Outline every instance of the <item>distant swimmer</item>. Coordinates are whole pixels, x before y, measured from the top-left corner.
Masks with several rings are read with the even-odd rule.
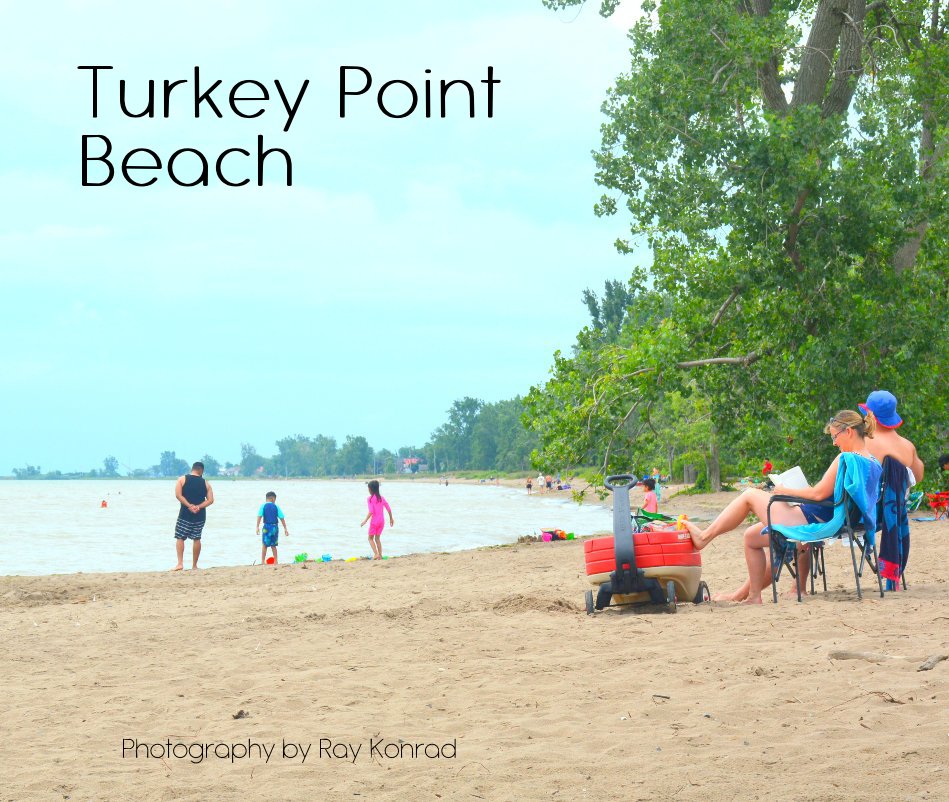
[[[195,462],[190,473],[179,478],[176,484],[175,495],[180,503],[180,508],[175,530],[177,565],[171,570],[176,571],[183,569],[184,542],[188,539],[193,540],[193,569],[197,569],[201,546],[201,535],[206,519],[206,508],[214,502],[211,485],[203,478],[204,466],[202,462]]]
[[[103,499],[101,502],[100,507],[103,508],[107,508],[108,506],[107,500]]]

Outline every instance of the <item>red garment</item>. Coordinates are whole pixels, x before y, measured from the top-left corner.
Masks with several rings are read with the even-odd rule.
[[[762,472],[763,475],[766,476],[773,470],[773,464],[768,460],[766,460],[763,467]]]

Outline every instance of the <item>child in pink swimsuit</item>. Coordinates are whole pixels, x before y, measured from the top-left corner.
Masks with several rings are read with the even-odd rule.
[[[642,481],[645,490],[644,501],[642,509],[646,512],[653,513],[658,513],[658,499],[655,490],[656,484],[654,479],[650,477]]]
[[[367,500],[368,512],[361,524],[361,526],[369,522],[369,540],[373,553],[373,559],[382,559],[382,554],[380,537],[384,527],[384,511],[388,511],[390,526],[394,526],[394,520],[391,509],[387,501],[380,494],[378,480],[372,480],[367,484],[370,494]]]

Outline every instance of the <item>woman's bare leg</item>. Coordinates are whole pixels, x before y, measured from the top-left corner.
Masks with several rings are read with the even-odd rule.
[[[749,575],[749,591],[744,603],[755,604],[762,604],[761,595],[763,588],[771,582],[771,577],[768,569],[769,555],[766,550],[769,550],[770,534],[762,534],[763,525],[755,525],[746,531],[744,541],[745,556]]]
[[[753,514],[762,522],[767,521],[767,509],[771,494],[765,491],[756,489],[747,489],[732,501],[705,530],[695,524],[686,520],[684,523],[697,550],[702,550],[715,538],[738,527],[749,514]],[[793,526],[802,525],[807,522],[799,509],[784,502],[778,502],[772,505],[772,522]]]
[[[797,586],[784,594],[785,598],[797,600],[798,594],[797,590],[800,588],[800,593],[802,597],[808,595],[808,585],[810,576],[811,564],[811,550],[808,544],[798,544],[795,560],[798,574],[797,581]]]
[[[748,597],[752,584],[750,577],[737,589],[729,593],[725,593],[717,594],[712,597],[712,601],[731,601],[740,602],[745,601]],[[749,539],[753,539],[761,536],[761,532],[765,525],[762,521],[751,525],[745,530],[744,537],[744,541],[746,545],[746,552]]]
[[[764,517],[758,512],[766,512],[769,494],[764,491],[756,489],[747,489],[729,503],[726,507],[707,528],[703,529],[691,522],[685,520],[684,524],[690,533],[693,543],[698,550],[703,549],[715,538],[738,527],[750,513],[754,512],[760,518]]]

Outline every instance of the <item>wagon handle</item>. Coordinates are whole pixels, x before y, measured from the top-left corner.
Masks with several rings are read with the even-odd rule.
[[[634,476],[626,474],[621,475],[612,475],[605,478],[604,484],[607,489],[614,491],[621,488],[626,489],[630,489],[638,484],[638,480]],[[619,480],[625,480],[624,484],[619,485],[613,484]]]

